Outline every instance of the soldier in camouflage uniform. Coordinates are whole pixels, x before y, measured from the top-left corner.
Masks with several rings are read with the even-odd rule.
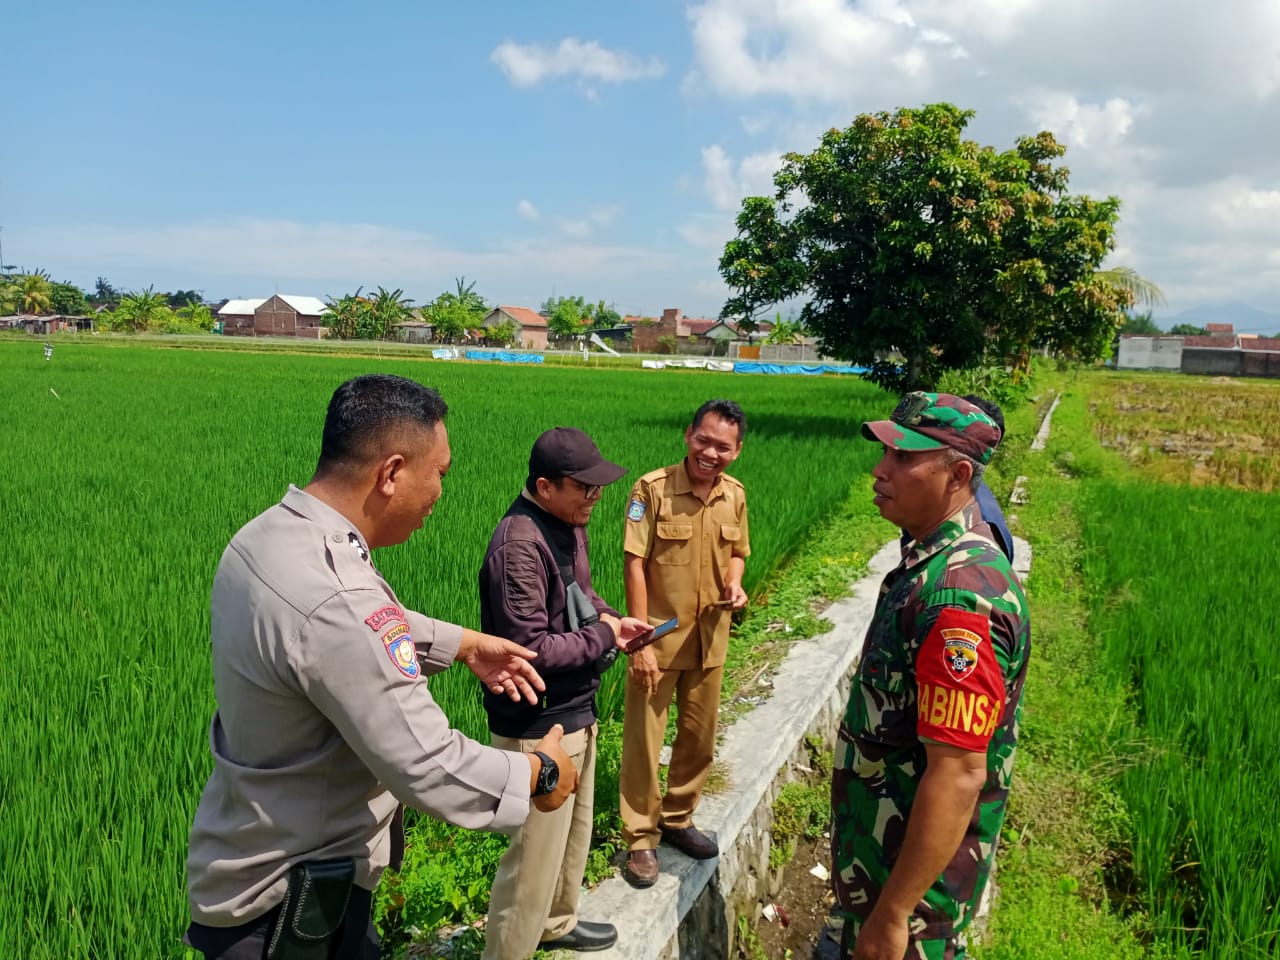
[[[969,402],[947,394],[912,393],[905,396],[888,420],[863,424],[863,436],[883,443],[884,455],[873,472],[875,500],[882,516],[911,533],[900,564],[885,577],[839,734],[833,781],[833,883],[844,924],[844,951],[857,960],[951,960],[965,956],[964,930],[971,921],[990,872],[1004,815],[1016,744],[1021,696],[1030,648],[1030,623],[1022,587],[977,509],[973,494],[1001,436],[991,418]]]

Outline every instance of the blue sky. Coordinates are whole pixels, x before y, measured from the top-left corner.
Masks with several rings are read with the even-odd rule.
[[[1041,0],[728,0],[529,4],[139,3],[112,5],[47,1],[6,10],[5,100],[19,119],[0,163],[0,236],[5,260],[87,286],[104,274],[118,287],[197,288],[210,298],[292,293],[334,297],[361,285],[395,287],[424,302],[464,274],[489,301],[535,306],[554,291],[614,302],[622,312],[716,315],[726,294],[715,267],[741,196],[766,191],[781,152],[811,149],[822,129],[862,112],[948,99],[979,111],[970,134],[1004,149],[1018,136],[1048,127],[1068,144],[1073,189],[1122,197],[1124,212],[1116,261],[1133,266],[1166,289],[1169,313],[1198,304],[1235,300],[1280,311],[1280,6],[1269,0],[1240,0],[1229,25],[1201,3],[1128,0],[1122,12],[1099,0],[1065,6]]]

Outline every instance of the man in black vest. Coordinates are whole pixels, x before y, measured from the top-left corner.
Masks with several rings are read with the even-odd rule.
[[[577,907],[592,831],[597,726],[595,696],[602,673],[615,658],[653,630],[646,622],[623,616],[598,596],[591,584],[586,526],[603,487],[625,475],[625,469],[604,459],[593,441],[579,429],[558,427],[541,434],[532,448],[526,485],[497,526],[490,542],[479,577],[482,629],[536,651],[538,669],[546,684],[545,695],[537,704],[518,703],[484,692],[493,746],[515,751],[519,744],[535,745],[555,723],[564,726],[563,749],[580,772],[579,791],[553,813],[531,812],[502,859],[492,888],[484,960],[525,960],[537,949],[604,950],[618,938],[613,925],[578,921]]]

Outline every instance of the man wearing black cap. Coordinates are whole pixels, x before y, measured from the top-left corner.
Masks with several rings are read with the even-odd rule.
[[[495,529],[479,577],[483,629],[536,651],[546,691],[539,703],[516,706],[486,691],[484,701],[494,746],[506,749],[537,742],[556,723],[564,727],[562,746],[580,772],[579,791],[554,813],[531,813],[500,862],[492,892],[484,956],[487,960],[524,960],[537,949],[601,950],[613,945],[617,936],[613,925],[577,921],[577,905],[592,832],[596,732],[595,694],[604,669],[635,640],[653,630],[646,622],[622,616],[592,589],[585,527],[604,486],[624,476],[625,469],[604,459],[593,441],[579,429],[558,427],[541,434],[532,448],[526,485]]]

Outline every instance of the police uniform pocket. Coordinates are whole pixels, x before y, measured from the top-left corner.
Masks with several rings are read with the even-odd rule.
[[[741,539],[741,527],[737,525],[722,524],[720,528],[721,539],[732,545]]]
[[[656,563],[664,565],[686,565],[691,563],[693,527],[692,523],[667,522],[659,521],[656,525],[656,539],[653,552],[653,558]]]

